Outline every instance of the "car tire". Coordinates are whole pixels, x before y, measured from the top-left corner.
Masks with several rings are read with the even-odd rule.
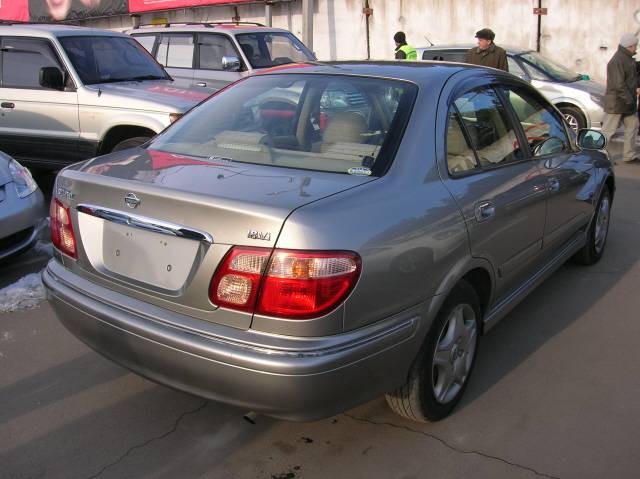
[[[478,346],[479,327],[481,320],[481,310],[479,298],[473,287],[464,280],[458,284],[445,301],[429,331],[421,348],[411,367],[406,383],[396,390],[386,395],[387,403],[394,412],[406,418],[420,422],[437,421],[449,415],[461,399],[475,364]]]
[[[111,152],[115,152],[127,149],[136,147],[141,145],[148,141],[151,137],[144,137],[135,137],[129,138],[118,143],[114,146]]]
[[[563,106],[559,108],[560,112],[562,113],[567,123],[572,130],[577,133],[579,129],[587,128],[587,124],[585,116],[579,108],[570,106]]]
[[[574,255],[574,260],[579,263],[585,265],[592,265],[599,261],[603,254],[606,244],[608,233],[612,200],[611,192],[608,186],[605,184],[600,195],[593,218],[587,232],[587,240],[583,248]]]

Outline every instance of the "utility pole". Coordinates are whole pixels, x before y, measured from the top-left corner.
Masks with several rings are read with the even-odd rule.
[[[309,50],[313,51],[313,18],[314,4],[313,0],[302,0],[302,13],[303,21],[302,32],[303,42],[309,49]]]

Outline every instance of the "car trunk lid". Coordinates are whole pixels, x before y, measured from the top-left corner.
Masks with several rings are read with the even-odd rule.
[[[78,262],[64,261],[83,276],[133,297],[208,320],[248,328],[251,318],[249,314],[218,310],[208,299],[209,282],[219,263],[233,245],[273,248],[283,224],[290,213],[303,205],[371,181],[372,178],[226,162],[140,149],[112,154],[86,163],[80,168],[64,170],[58,178],[57,191],[62,202],[69,206],[78,243]]]

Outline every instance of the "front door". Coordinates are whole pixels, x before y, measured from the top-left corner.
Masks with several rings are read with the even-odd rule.
[[[512,122],[498,94],[491,86],[477,88],[457,96],[449,107],[447,130],[447,173],[444,177],[445,184],[456,200],[464,216],[467,225],[472,256],[488,259],[493,264],[496,280],[495,298],[499,300],[521,284],[537,268],[541,252],[545,220],[546,180],[535,162],[531,160],[521,148]]]
[[[564,244],[574,239],[579,232],[588,224],[593,208],[590,190],[586,188],[590,175],[589,171],[592,167],[589,162],[585,162],[580,151],[573,147],[561,116],[543,97],[527,89],[515,86],[505,88],[504,92],[516,115],[526,136],[529,149],[546,180],[548,194],[546,223],[544,233],[544,249],[551,254]]]
[[[78,160],[79,119],[77,93],[72,85],[61,91],[41,87],[39,79],[41,67],[56,67],[64,72],[65,70],[50,42],[44,39],[23,37],[4,37],[2,41],[1,57],[2,61],[2,85],[0,89],[0,150],[28,163],[45,165],[69,163]]]
[[[239,71],[232,71],[224,70],[222,64],[222,59],[224,56],[241,58],[240,54],[235,48],[230,40],[226,35],[218,34],[199,33],[197,37],[198,41],[197,45],[196,66],[193,81],[194,86],[205,88],[211,90],[217,90],[236,80],[240,79],[243,74]]]

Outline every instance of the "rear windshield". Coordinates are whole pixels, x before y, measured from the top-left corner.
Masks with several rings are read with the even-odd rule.
[[[305,45],[292,34],[283,32],[264,32],[262,33],[238,34],[236,38],[249,62],[254,69],[268,68],[279,65],[297,62],[305,62],[315,60],[314,55],[307,49]]]
[[[332,75],[292,74],[279,74],[251,77],[216,95],[192,111],[153,141],[149,149],[232,162],[261,164],[302,169],[350,174],[381,175],[390,164],[409,116],[417,90],[415,85],[404,81]]]

